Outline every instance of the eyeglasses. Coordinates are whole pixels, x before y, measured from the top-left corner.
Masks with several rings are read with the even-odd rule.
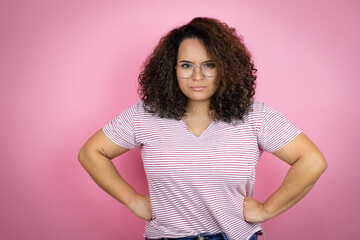
[[[179,75],[180,73],[181,78],[187,79],[192,77],[194,73],[196,67],[200,67],[202,74],[207,77],[214,77],[216,74],[216,68],[214,63],[212,62],[205,62],[200,65],[193,65],[189,63],[181,63],[175,67],[178,71]]]

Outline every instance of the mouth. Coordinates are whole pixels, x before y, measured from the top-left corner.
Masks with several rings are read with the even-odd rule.
[[[205,89],[207,87],[203,86],[193,86],[189,88],[192,89],[194,91],[201,91]]]

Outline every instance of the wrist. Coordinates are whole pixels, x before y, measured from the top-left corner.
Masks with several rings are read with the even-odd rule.
[[[276,216],[274,210],[269,203],[266,202],[261,205],[263,205],[262,212],[262,217],[264,221],[264,222]]]

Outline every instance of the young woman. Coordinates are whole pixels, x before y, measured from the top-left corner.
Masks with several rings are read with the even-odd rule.
[[[80,151],[79,156],[80,162],[97,184],[140,218],[146,220],[145,239],[257,239],[257,234],[262,232],[260,223],[268,220],[287,210],[308,193],[327,166],[326,161],[316,146],[296,127],[288,121],[284,115],[262,103],[253,100],[255,89],[256,71],[248,51],[234,29],[215,19],[205,18],[195,18],[189,23],[173,30],[162,38],[152,54],[147,60],[139,77],[139,92],[142,99],[123,112],[106,125],[87,141]],[[252,198],[255,180],[255,170],[262,151],[270,152],[291,166],[281,186],[263,204]],[[110,160],[134,147],[140,147],[149,187],[150,196],[140,195],[122,178]]]

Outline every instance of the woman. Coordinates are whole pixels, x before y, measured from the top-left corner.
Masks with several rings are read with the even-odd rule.
[[[249,53],[235,30],[215,19],[205,18],[195,18],[188,24],[173,30],[163,37],[154,51],[145,62],[144,69],[139,76],[139,92],[142,100],[120,114],[88,140],[79,153],[79,160],[97,184],[140,218],[146,220],[145,235],[146,239],[257,239],[257,234],[262,232],[260,224],[282,213],[299,201],[310,190],[327,166],[325,159],[315,145],[280,113],[264,104],[254,100],[256,72]],[[254,189],[255,171],[260,156],[263,151],[270,152],[291,166],[281,186],[263,204],[251,198]],[[150,196],[139,195],[121,176],[109,160],[137,146],[141,147],[142,158],[149,185]]]

